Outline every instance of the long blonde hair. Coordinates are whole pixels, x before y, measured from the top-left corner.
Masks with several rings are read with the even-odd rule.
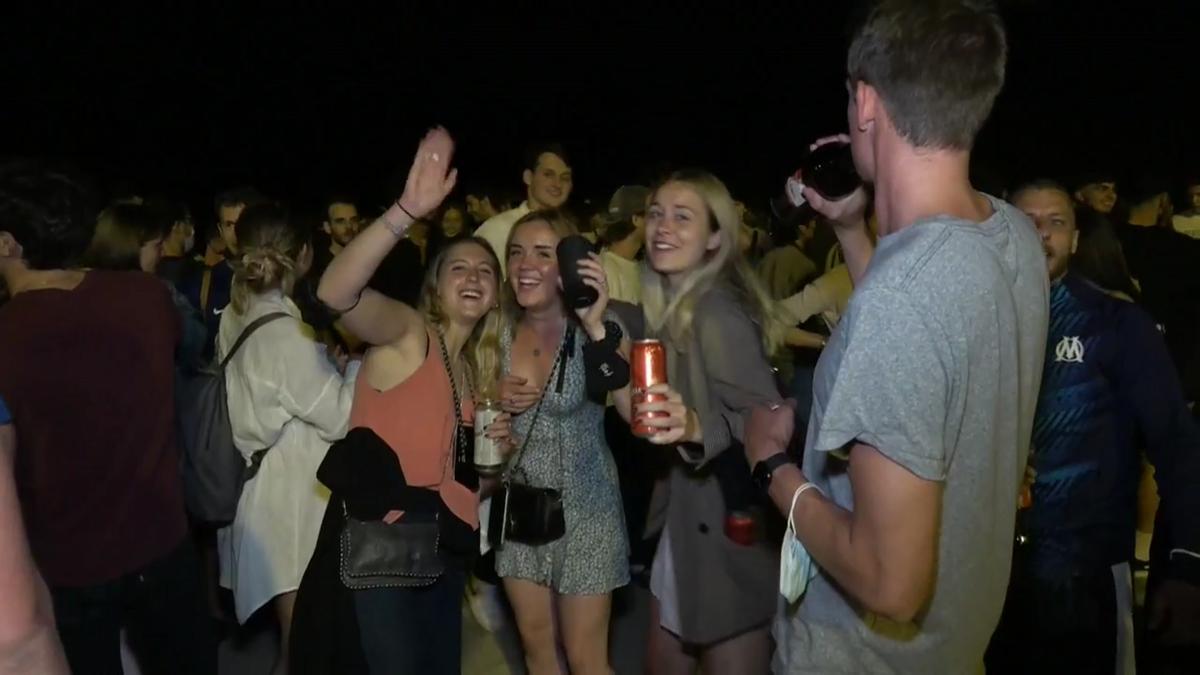
[[[739,242],[740,221],[732,198],[726,186],[714,175],[700,170],[685,170],[674,173],[654,190],[655,197],[666,184],[677,183],[685,185],[696,193],[705,204],[710,229],[719,234],[720,243],[716,250],[707,252],[700,265],[688,272],[676,289],[669,289],[665,276],[644,265],[642,276],[642,304],[648,327],[653,333],[667,336],[677,345],[685,345],[690,337],[696,303],[714,286],[722,284],[730,288],[750,318],[758,327],[766,353],[769,357],[782,345],[785,327],[777,315],[774,303],[740,251]]]
[[[497,392],[500,373],[500,338],[501,319],[499,310],[492,309],[477,322],[463,350],[472,377],[475,393],[493,397]],[[419,305],[419,309],[430,325],[443,330],[450,320],[441,306],[438,288],[438,282],[442,266],[452,250],[465,245],[476,245],[486,251],[492,261],[497,279],[497,294],[502,292],[503,280],[500,276],[501,268],[496,253],[487,241],[478,237],[466,237],[453,243],[442,250],[429,265],[423,283]]]
[[[251,295],[279,290],[290,297],[299,274],[299,263],[303,248],[310,243],[310,236],[303,226],[291,219],[286,210],[276,204],[261,204],[246,207],[237,222],[238,252],[230,261],[234,274],[231,291],[231,305],[236,314],[245,314]]]

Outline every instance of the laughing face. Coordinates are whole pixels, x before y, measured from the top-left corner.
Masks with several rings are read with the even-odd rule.
[[[1108,214],[1114,208],[1117,196],[1116,184],[1110,180],[1088,184],[1079,189],[1076,194],[1077,199],[1091,208],[1103,214]]]
[[[466,241],[454,245],[445,252],[439,268],[437,283],[439,302],[442,310],[451,321],[464,322],[476,322],[496,305],[498,286],[497,267],[492,254],[475,241]]]
[[[535,220],[523,224],[512,233],[508,253],[507,266],[509,281],[517,302],[524,309],[542,309],[561,302],[558,286],[559,271],[556,250],[560,237],[547,222]]]
[[[720,234],[703,199],[696,191],[685,183],[669,182],[657,191],[647,212],[645,237],[647,257],[652,268],[670,279],[680,277],[702,265],[708,254],[720,247]]]

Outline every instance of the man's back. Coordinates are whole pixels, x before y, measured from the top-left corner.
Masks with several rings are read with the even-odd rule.
[[[943,483],[936,579],[930,603],[914,624],[896,624],[863,610],[822,570],[795,611],[784,610],[775,632],[780,647],[775,669],[787,672],[973,672],[982,668],[982,655],[1001,612],[1008,576],[1018,486],[1025,464],[1043,358],[1047,321],[1047,282],[1043,252],[1031,223],[1011,206],[993,200],[994,216],[979,224],[945,218],[927,219],[882,239],[865,276],[818,365],[803,473],[845,509],[855,507],[847,466],[839,451],[852,441],[864,442],[920,478]]]
[[[173,352],[179,337],[178,318],[167,290],[159,279],[145,273],[92,271],[73,290],[37,290],[19,294],[0,310],[0,393],[12,409],[19,436],[16,470],[33,551],[50,586],[84,586],[110,580],[159,558],[178,545],[186,532],[174,433]]]

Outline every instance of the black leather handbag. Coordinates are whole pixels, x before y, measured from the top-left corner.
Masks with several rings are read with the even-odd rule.
[[[506,482],[493,497],[493,504],[489,522],[489,541],[494,548],[501,549],[507,540],[529,545],[544,545],[557,540],[565,534],[565,519],[561,494],[557,489],[539,488],[516,482]]]
[[[539,399],[527,436],[510,464],[511,469],[504,474],[501,486],[493,496],[488,529],[488,539],[491,546],[499,551],[507,541],[535,546],[547,544],[557,540],[565,535],[565,518],[561,493],[558,489],[535,487],[515,479],[518,474],[523,474],[520,468],[520,459],[535,431],[544,395]],[[573,328],[568,328],[564,343],[551,370],[548,382],[558,373],[560,391],[565,372],[564,357],[568,344],[573,343]]]
[[[363,521],[350,516],[343,501],[344,524],[340,544],[340,567],[343,584],[350,589],[419,587],[432,585],[444,573],[445,565],[440,546],[440,526],[438,514],[406,512],[398,522],[390,523],[380,520]],[[449,463],[456,466],[466,462],[466,451],[463,443],[461,401],[443,338],[439,335],[439,344],[447,374],[450,380],[455,411],[455,426]]]
[[[341,575],[344,586],[352,590],[375,588],[417,587],[433,585],[444,571],[444,564],[439,550],[440,528],[437,515],[406,513],[400,521],[390,524],[380,520],[363,521],[347,515],[341,536]]]

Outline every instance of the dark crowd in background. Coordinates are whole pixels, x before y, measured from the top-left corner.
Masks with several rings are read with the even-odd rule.
[[[1118,136],[1107,153],[1098,126],[1119,118],[1114,96],[1078,97],[1080,83],[1056,83],[1013,36],[1045,37],[1028,3],[879,0],[855,12],[846,40],[811,38],[827,100],[802,123],[846,132],[822,138],[784,127],[771,131],[672,124],[673,86],[694,87],[693,76],[645,81],[646,120],[624,148],[595,116],[634,102],[600,95],[586,102],[530,87],[547,120],[504,135],[483,89],[469,114],[456,105],[415,149],[389,130],[367,158],[340,147],[321,168],[267,167],[268,149],[206,162],[192,183],[165,146],[147,169],[127,171],[130,162],[17,151],[0,160],[0,598],[0,673],[120,673],[131,660],[143,674],[232,672],[228,652],[256,633],[270,633],[269,674],[469,673],[474,650],[497,654],[493,672],[542,673],[1187,673],[1200,667],[1200,167],[1195,148]],[[1048,108],[1070,101],[1079,126],[1055,132],[1064,115],[1003,99],[1014,87]],[[375,118],[321,104],[281,125]],[[235,102],[257,129],[271,96]],[[1037,152],[1037,139],[1050,133],[1081,151]],[[1192,139],[1169,124],[1132,135]],[[637,72],[619,61],[596,84]],[[767,94],[739,117],[783,99]],[[426,96],[410,119],[438,109]]]

